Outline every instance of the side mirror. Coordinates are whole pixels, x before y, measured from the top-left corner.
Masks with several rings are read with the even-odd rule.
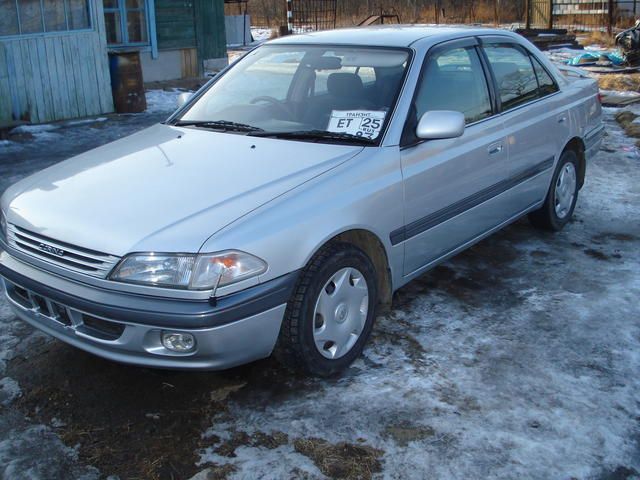
[[[192,98],[193,94],[194,93],[185,92],[180,94],[177,98],[177,108],[181,108]]]
[[[465,127],[465,118],[462,113],[454,111],[429,111],[424,113],[419,122],[416,131],[416,136],[421,139],[443,139],[456,138],[463,135]]]

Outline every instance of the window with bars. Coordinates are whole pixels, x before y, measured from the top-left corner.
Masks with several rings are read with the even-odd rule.
[[[92,29],[89,0],[0,0],[0,37],[4,36],[38,34]]]
[[[131,46],[142,46],[149,45],[149,37],[147,15],[148,9],[146,0],[104,0],[104,11],[107,42],[110,47]]]

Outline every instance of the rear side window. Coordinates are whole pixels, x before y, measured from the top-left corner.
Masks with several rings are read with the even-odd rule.
[[[472,123],[490,116],[492,112],[488,88],[481,62],[474,47],[467,48],[455,48],[430,55],[425,64],[414,107],[417,116],[416,121],[421,118],[424,113],[435,110],[451,110],[463,113],[467,123]]]
[[[557,92],[558,88],[555,82],[548,72],[544,68],[536,58],[532,56],[530,61],[532,61],[539,86],[539,94],[541,97]]]
[[[529,55],[515,46],[505,45],[489,45],[484,48],[495,77],[503,110],[511,109],[535,99],[538,97],[538,85],[535,73]]]

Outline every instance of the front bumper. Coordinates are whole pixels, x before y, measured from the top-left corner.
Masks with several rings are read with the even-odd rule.
[[[291,294],[297,276],[296,272],[225,297],[203,301],[189,301],[137,295],[100,289],[56,276],[20,261],[0,249],[0,290],[17,316],[33,326],[69,344],[109,360],[149,367],[176,369],[214,370],[228,368],[267,357],[271,354],[276,342],[287,302]],[[163,347],[160,336],[163,331],[190,333],[196,338],[196,348],[188,353],[177,353]]]

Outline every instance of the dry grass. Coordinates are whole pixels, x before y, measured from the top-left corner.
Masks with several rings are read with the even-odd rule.
[[[586,32],[588,33],[581,34],[577,37],[578,41],[584,46],[595,45],[595,44],[604,46],[610,48],[615,48],[615,41],[613,36],[605,32],[599,31]]]
[[[640,73],[627,73],[625,74],[602,74],[597,76],[596,78],[601,89],[606,90],[631,91],[640,92]]]
[[[616,120],[624,130],[627,135],[636,139],[640,139],[640,124],[634,122],[639,116],[629,111],[622,111],[615,115]],[[640,140],[636,140],[636,145],[640,148]]]
[[[336,444],[332,444],[322,439],[314,438],[296,439],[294,443],[295,450],[311,459],[324,475],[337,479],[360,480],[370,480],[373,474],[381,471],[382,465],[379,459],[384,452],[365,445],[355,445],[343,442]]]

